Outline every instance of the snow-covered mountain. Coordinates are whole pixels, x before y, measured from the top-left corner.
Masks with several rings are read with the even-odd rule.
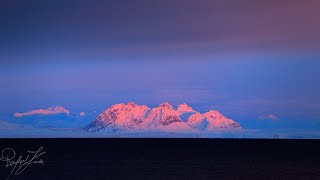
[[[176,110],[167,102],[161,104],[157,107],[151,109],[144,105],[140,106],[131,101],[130,103],[126,104],[123,103],[114,105],[104,111],[90,124],[85,128],[90,132],[94,132],[102,130],[119,131],[123,131],[137,129],[153,129],[177,131],[202,130],[231,129],[236,129],[240,128],[240,124],[232,120],[227,118],[217,111],[211,110],[203,114],[196,111],[191,107],[186,104],[180,104]]]
[[[112,106],[108,109],[101,113],[87,128],[88,130],[93,131],[98,131],[98,130],[106,128],[111,130],[126,129],[140,128],[142,125],[143,120],[147,117],[147,113],[151,110],[146,106],[140,106],[136,104],[132,102],[127,104],[117,104]]]
[[[227,118],[217,111],[213,110],[210,110],[210,111],[203,114],[198,113],[198,112],[192,115],[188,118],[187,123],[196,128],[203,130],[207,130],[224,129],[228,129],[239,128],[240,126],[240,124],[228,118]]]

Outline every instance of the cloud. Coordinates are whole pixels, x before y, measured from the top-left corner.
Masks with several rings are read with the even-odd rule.
[[[273,114],[269,114],[267,115],[261,115],[257,118],[260,120],[269,120],[276,121],[281,119],[277,117],[277,116]]]
[[[80,114],[79,115],[84,117],[85,116],[85,112],[80,112]]]
[[[55,107],[51,107],[47,109],[43,109],[33,110],[27,112],[17,113],[14,114],[15,117],[20,117],[32,115],[48,115],[57,114],[61,114],[65,113],[66,114],[70,114],[70,111],[60,106],[53,106]]]

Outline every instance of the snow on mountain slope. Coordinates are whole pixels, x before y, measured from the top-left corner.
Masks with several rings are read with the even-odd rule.
[[[90,131],[97,131],[104,128],[108,128],[116,131],[117,130],[140,128],[142,127],[142,123],[150,109],[146,106],[145,105],[141,106],[135,104],[135,103],[131,102],[127,104],[128,105],[121,103],[123,104],[117,104],[112,106],[103,112],[96,118],[94,122],[90,124],[87,128]]]
[[[182,104],[178,106],[177,110],[173,108],[170,104],[166,102],[161,104],[157,107],[151,109],[144,105],[140,106],[132,102],[126,104],[118,104],[114,105],[107,109],[103,112],[90,124],[85,128],[90,132],[94,132],[99,131],[103,129],[113,131],[121,131],[137,129],[154,129],[174,131],[208,130],[223,129],[229,129],[240,128],[240,125],[236,122],[232,120],[225,117],[217,111],[212,110],[203,114],[196,111],[186,104]]]
[[[208,122],[208,124],[206,128],[206,130],[213,130],[219,128],[219,129],[224,128],[231,129],[235,128],[239,128],[240,126],[240,124],[232,120],[225,117],[220,113],[219,112],[214,110],[210,110],[210,111],[203,114]]]
[[[198,113],[198,112],[192,115],[188,118],[187,123],[193,127],[202,130],[208,130],[227,129],[231,129],[240,128],[240,124],[232,120],[227,118],[217,111],[213,110],[210,110],[210,111],[203,114]]]
[[[167,125],[160,125],[155,128],[157,129],[164,132],[190,132],[194,131],[194,129],[186,123],[184,122],[173,122]]]
[[[205,116],[198,112],[193,114],[187,119],[187,121],[186,122],[191,126],[194,128],[201,130],[204,130],[207,126],[209,122],[207,120]]]
[[[157,126],[161,125],[165,126],[170,124],[174,122],[182,122],[181,118],[179,117],[179,113],[168,103],[166,102],[161,104],[157,107],[152,109],[151,111],[146,118],[144,122],[145,126],[157,127]]]
[[[181,104],[178,106],[177,112],[180,114],[194,112],[196,111],[191,108],[193,107],[191,107],[185,103]]]
[[[47,109],[43,109],[33,110],[27,112],[17,113],[14,114],[15,117],[20,117],[34,115],[43,115],[60,114],[65,114],[69,115],[70,113],[70,111],[60,106],[54,106]]]
[[[186,122],[189,117],[195,113],[197,112],[191,108],[193,107],[191,107],[185,103],[184,104],[180,104],[177,109],[177,111],[179,115],[179,116],[183,122]]]

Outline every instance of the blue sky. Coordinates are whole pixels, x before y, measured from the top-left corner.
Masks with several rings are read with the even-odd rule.
[[[247,0],[242,2],[228,1],[162,1],[152,2],[140,0],[119,2],[115,1],[62,1],[48,2],[31,0],[27,2],[1,1],[0,12],[0,56],[1,60],[0,73],[0,114],[11,114],[15,112],[60,105],[75,111],[101,111],[112,104],[133,101],[153,107],[165,101],[175,105],[186,102],[202,113],[214,107],[227,116],[248,127],[259,128],[266,126],[277,128],[286,127],[319,128],[320,118],[320,73],[318,69],[320,65],[320,49],[319,1],[258,1]],[[277,122],[259,119],[259,117],[273,114],[279,118]]]
[[[35,64],[2,68],[1,75],[1,83],[5,88],[1,88],[1,113],[11,113],[25,111],[32,109],[45,108],[55,105],[60,105],[75,111],[90,111],[94,110],[101,111],[105,108],[115,103],[135,101],[139,104],[145,104],[151,106],[156,106],[161,103],[167,101],[174,105],[185,102],[201,112],[214,108],[219,110],[226,115],[245,124],[249,127],[258,127],[272,120],[259,120],[259,116],[272,114],[276,116],[289,127],[301,126],[312,127],[319,121],[319,115],[320,100],[318,94],[320,87],[320,74],[317,68],[320,64],[317,60],[318,56],[301,56],[256,54],[256,55],[189,57],[156,58],[152,61],[142,60],[137,61],[133,60],[113,61],[104,62],[96,60],[91,63],[65,63]]]

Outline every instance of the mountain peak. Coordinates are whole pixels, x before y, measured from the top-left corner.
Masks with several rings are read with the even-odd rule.
[[[126,105],[132,107],[134,107],[138,105],[133,102],[130,102]]]
[[[123,103],[117,103],[119,104],[115,104],[111,106],[111,109],[118,109],[122,108],[124,108],[122,107],[126,105]]]
[[[169,109],[173,109],[173,107],[167,102],[165,102],[161,104],[160,103],[159,107],[163,107]]]
[[[208,114],[215,114],[220,113],[216,110],[212,110],[212,109],[206,112]]]
[[[193,107],[191,107],[185,103],[179,105],[177,110],[180,112],[192,112],[195,111],[191,108]]]
[[[218,118],[222,118],[223,116],[221,113],[215,110],[211,110],[203,114],[207,117]]]

